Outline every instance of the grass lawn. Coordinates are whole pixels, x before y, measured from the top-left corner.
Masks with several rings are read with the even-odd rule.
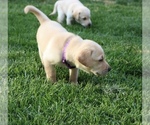
[[[64,23],[63,25],[67,30],[76,34],[85,39],[92,39],[101,45],[105,51],[106,59],[112,68],[111,73],[110,71],[106,77],[99,77],[80,71],[79,78],[79,85],[76,86],[68,83],[68,69],[60,67],[57,67],[57,76],[58,82],[54,85],[46,81],[45,73],[38,54],[38,50],[36,40],[36,32],[39,26],[39,23],[33,14],[24,14],[23,10],[26,5],[31,4],[37,7],[47,15],[53,10],[53,5],[55,0],[9,0],[9,15],[8,19],[9,23],[8,25],[9,39],[9,55],[8,76],[9,84],[8,109],[9,125],[140,125],[142,120],[141,109],[142,111],[142,57],[141,53],[142,47],[142,14],[141,7],[136,0],[127,4],[116,4],[114,0],[105,4],[105,0],[101,1],[95,0],[81,0],[91,11],[93,26],[90,28],[84,28],[76,23],[72,26],[68,26]],[[52,16],[51,19],[56,20],[56,16]]]

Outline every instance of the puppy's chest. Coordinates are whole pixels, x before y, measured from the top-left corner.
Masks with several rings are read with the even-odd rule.
[[[75,64],[67,60],[62,58],[58,63],[55,64],[62,67],[65,67],[69,69],[75,68],[76,67]]]

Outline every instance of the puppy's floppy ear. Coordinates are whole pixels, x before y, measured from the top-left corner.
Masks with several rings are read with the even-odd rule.
[[[83,51],[82,51],[78,57],[78,61],[85,66],[88,67],[88,65],[90,62],[91,56],[93,51],[91,50],[85,50]]]
[[[76,21],[78,21],[80,17],[80,11],[79,10],[75,10],[74,12],[73,10],[73,17],[74,17]]]

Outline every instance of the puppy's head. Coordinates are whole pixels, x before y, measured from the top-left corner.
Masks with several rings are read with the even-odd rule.
[[[73,12],[73,16],[76,21],[82,25],[82,26],[87,27],[91,26],[92,24],[90,17],[90,10],[88,8],[84,7],[80,8],[79,8]]]
[[[104,56],[104,52],[100,45],[98,45],[98,44],[94,42],[89,40],[84,40],[86,41],[85,45],[82,45],[84,46],[80,48],[82,48],[77,55],[78,64],[77,67],[82,70],[87,72],[90,73],[90,72],[96,75],[104,75],[111,70],[110,66],[109,65],[106,61]]]

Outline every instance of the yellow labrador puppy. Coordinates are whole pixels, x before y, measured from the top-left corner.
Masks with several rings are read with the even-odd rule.
[[[71,22],[74,20],[82,25],[82,26],[86,27],[91,26],[92,22],[91,24],[90,14],[90,10],[86,7],[78,0],[59,0],[55,3],[54,8],[53,12],[49,15],[53,15],[57,13],[55,12],[58,12],[58,17],[57,19],[59,23],[62,23],[64,20],[66,16],[66,19],[67,25],[71,25]]]
[[[49,19],[45,14],[35,7],[31,5],[29,5],[24,8],[24,12],[26,13],[31,12],[36,16],[40,23],[40,26],[37,32],[37,40],[39,52],[40,57],[44,67],[46,73],[47,79],[51,80],[52,82],[56,82],[56,74],[54,65],[59,64],[63,65],[69,68],[70,74],[70,82],[74,82],[77,83],[78,73],[78,69],[84,70],[85,71],[89,73],[93,73],[96,75],[103,75],[110,71],[110,67],[106,61],[105,62],[104,52],[100,45],[99,45],[95,42],[91,40],[84,40],[80,37],[74,34],[69,32],[58,23]]]

